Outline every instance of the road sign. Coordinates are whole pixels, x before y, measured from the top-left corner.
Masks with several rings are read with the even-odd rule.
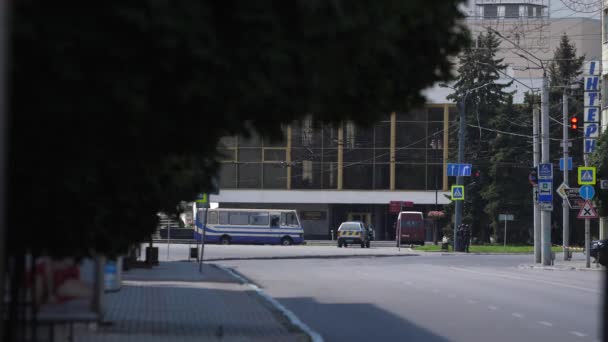
[[[514,215],[510,214],[499,214],[499,221],[514,221]]]
[[[471,172],[472,166],[471,164],[466,164],[448,163],[447,166],[447,172],[448,176],[471,176]]]
[[[580,211],[579,210],[578,217],[580,219],[587,219],[598,218],[598,216],[597,212],[594,208],[590,201],[586,200],[584,204]]]
[[[562,184],[556,189],[556,193],[563,199],[567,199],[567,195],[565,190],[570,188],[564,183],[560,183]]]
[[[579,185],[595,185],[596,183],[596,168],[594,167],[578,167],[578,181]]]
[[[552,203],[553,199],[552,192],[553,191],[552,186],[552,181],[550,180],[539,180],[538,187],[539,191],[539,195],[538,198],[539,202]]]
[[[458,185],[453,185],[451,188],[451,195],[452,200],[463,200],[465,199],[464,186]]]
[[[542,211],[552,211],[553,209],[553,204],[551,203],[539,203],[539,206]]]
[[[568,160],[568,170],[573,170],[573,164],[572,157],[569,157]],[[560,171],[563,171],[564,169],[564,162],[563,158],[560,158],[559,165]]]
[[[608,190],[608,179],[603,179],[605,180],[600,180],[600,189],[604,190]]]
[[[546,163],[544,164],[539,164],[538,169],[538,179],[540,180],[544,179],[545,180],[551,180],[553,177],[553,165],[550,163]]]
[[[566,188],[568,189],[564,189],[565,194],[566,192],[568,203],[571,209],[581,209],[584,204],[585,200],[579,195],[580,188]]]
[[[392,213],[399,213],[402,209],[403,208],[413,207],[414,203],[415,202],[409,201],[390,201],[389,206],[389,212]]]
[[[579,193],[582,198],[586,200],[592,200],[595,195],[595,190],[592,186],[588,185],[581,186]]]

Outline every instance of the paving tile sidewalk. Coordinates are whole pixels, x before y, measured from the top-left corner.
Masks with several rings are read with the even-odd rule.
[[[290,325],[286,319],[252,290],[224,271],[206,264],[201,275],[198,271],[198,264],[193,262],[165,262],[151,269],[137,269],[126,272],[123,278],[123,286],[120,291],[107,294],[105,300],[105,319],[109,324],[99,326],[95,332],[83,326],[77,330],[75,340],[84,342],[127,341],[131,342],[142,341],[265,341],[309,341],[308,336]]]
[[[553,265],[549,266],[544,266],[540,264],[528,263],[520,265],[520,267],[525,268],[537,269],[556,270],[569,270],[592,271],[601,271],[607,269],[602,266],[595,263],[595,259],[591,258],[590,268],[586,268],[586,262],[584,253],[574,253],[572,259],[568,261],[563,260],[563,253],[557,253]]]

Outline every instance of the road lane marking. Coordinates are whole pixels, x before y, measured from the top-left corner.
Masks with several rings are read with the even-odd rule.
[[[537,323],[548,327],[552,327],[553,325],[552,323],[545,321],[538,321]]]
[[[517,313],[512,313],[512,316],[518,318],[523,318],[524,316],[523,314]]]
[[[477,301],[472,299],[468,299],[467,302],[470,304],[476,304],[477,302]]]
[[[527,278],[504,274],[487,272],[483,272],[475,271],[463,268],[455,267],[450,268],[461,271],[480,275],[489,276],[493,276],[498,277],[515,280],[519,280],[536,282],[546,284],[552,285],[558,287],[568,288],[596,294],[600,294],[600,291],[596,291],[588,288],[571,285],[563,284],[550,281],[543,280],[532,278]]]
[[[491,305],[487,307],[489,308],[488,309],[496,311],[497,309],[498,311],[498,307]]]
[[[570,331],[570,334],[574,335],[578,337],[586,337],[587,335],[583,333],[576,331]]]

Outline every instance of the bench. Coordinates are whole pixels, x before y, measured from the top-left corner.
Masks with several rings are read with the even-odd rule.
[[[91,305],[90,300],[72,300],[58,305],[45,304],[40,307],[36,319],[39,324],[49,326],[49,340],[54,341],[56,325],[68,325],[68,341],[72,342],[74,339],[74,332],[73,330],[74,324],[79,324],[94,323],[100,321],[100,315],[97,313],[92,311],[90,305]]]

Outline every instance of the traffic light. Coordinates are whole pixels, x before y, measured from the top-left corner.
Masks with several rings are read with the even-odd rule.
[[[577,131],[578,129],[578,118],[576,117],[571,117],[570,120],[570,129],[574,131]]]

